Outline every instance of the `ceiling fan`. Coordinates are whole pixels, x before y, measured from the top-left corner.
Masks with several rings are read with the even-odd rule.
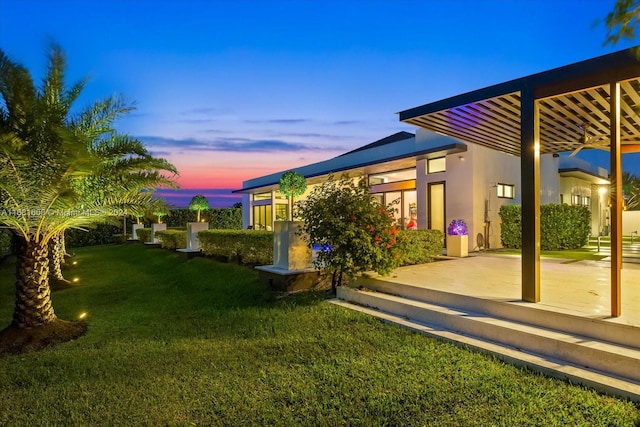
[[[580,145],[573,150],[569,157],[572,157],[579,153],[581,150],[586,148],[588,149],[593,148],[605,150],[609,150],[609,138],[603,135],[587,136],[587,130],[589,127],[588,123],[580,126],[583,132],[582,136],[579,141]]]

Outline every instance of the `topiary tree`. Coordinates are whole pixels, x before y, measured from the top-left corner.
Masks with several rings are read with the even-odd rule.
[[[197,212],[197,222],[200,222],[200,215],[201,211],[209,209],[209,205],[208,201],[204,195],[195,195],[191,200],[189,205],[189,209]]]
[[[398,265],[399,257],[396,251],[397,230],[393,225],[393,206],[381,206],[370,193],[364,178],[356,182],[347,175],[343,175],[340,180],[335,180],[332,176],[324,183],[313,190],[306,199],[298,202],[299,215],[304,220],[303,231],[303,238],[311,245],[318,247],[319,251],[315,266],[332,275],[332,291],[342,284],[343,276],[350,278],[361,272],[373,270],[381,274],[387,274]]]
[[[294,171],[287,171],[282,176],[279,183],[280,187],[279,188],[280,192],[284,194],[289,198],[290,204],[290,218],[293,219],[293,214],[294,198],[303,194],[307,188],[306,180],[304,176]]]
[[[151,213],[156,217],[159,224],[163,223],[162,222],[162,218],[168,215],[170,211],[170,207],[164,200],[160,199],[154,198],[151,205]]]

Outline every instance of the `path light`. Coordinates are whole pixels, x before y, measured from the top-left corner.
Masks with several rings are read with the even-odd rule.
[[[77,265],[77,261],[73,261],[72,264],[73,265]]]
[[[83,319],[87,318],[88,314],[87,312],[81,312],[78,317],[79,320],[83,320]]]
[[[79,282],[80,279],[77,277],[76,276],[73,280],[74,284],[75,283]]]

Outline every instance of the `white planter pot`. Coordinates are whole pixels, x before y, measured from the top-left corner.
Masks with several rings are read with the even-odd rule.
[[[468,235],[447,235],[447,255],[453,257],[468,257]]]
[[[167,229],[167,225],[164,223],[153,223],[155,224],[151,224],[151,243],[157,244],[159,241],[155,236],[156,231],[162,231]]]
[[[298,231],[304,224],[300,221],[276,221],[274,224],[274,266],[287,270],[300,270],[307,269],[312,267],[311,256],[311,250]]]
[[[209,226],[209,222],[188,222],[187,225],[187,236],[186,249],[189,251],[199,251],[201,248],[196,234],[200,231],[208,230]]]
[[[133,224],[132,227],[132,240],[139,240],[138,236],[137,235],[137,230],[143,228],[144,228],[144,224]]]

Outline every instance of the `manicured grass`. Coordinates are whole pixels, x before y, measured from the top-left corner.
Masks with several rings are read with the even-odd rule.
[[[89,314],[89,331],[83,338],[44,351],[0,358],[0,426],[29,425],[257,425],[336,425],[523,426],[605,426],[631,426],[640,424],[640,411],[637,405],[510,366],[490,357],[456,347],[327,303],[322,293],[306,293],[282,298],[257,284],[257,274],[247,268],[200,258],[188,260],[168,251],[133,244],[77,249],[78,269],[66,271],[67,278],[80,277],[81,287],[57,292],[52,296],[58,317],[72,319],[85,309]],[[13,264],[5,262],[0,268],[0,324],[9,324],[13,303]]]

